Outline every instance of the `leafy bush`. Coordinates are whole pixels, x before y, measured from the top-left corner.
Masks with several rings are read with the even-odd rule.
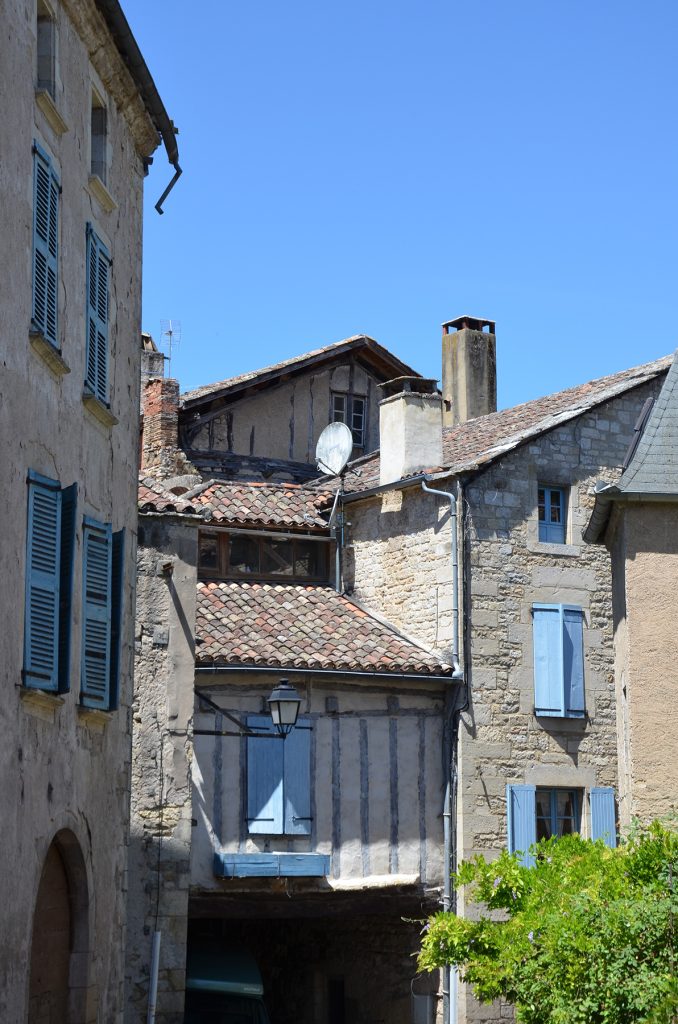
[[[524,1024],[675,1024],[678,1020],[678,985],[675,974],[678,946],[678,834],[656,822],[637,831],[616,850],[574,835],[542,841],[534,849],[537,856],[535,867],[523,867],[516,856],[505,852],[490,864],[480,856],[461,865],[453,884],[468,887],[467,901],[480,905],[480,914],[461,918],[447,912],[434,915],[426,926],[419,959],[420,969],[432,970],[452,963],[480,1001],[489,1002],[501,996],[515,1005],[517,1020]]]

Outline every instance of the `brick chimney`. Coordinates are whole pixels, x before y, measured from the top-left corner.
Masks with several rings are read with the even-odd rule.
[[[442,368],[443,424],[448,427],[496,411],[497,406],[496,383],[496,345],[495,322],[469,316],[462,316],[442,324]]]
[[[442,399],[436,388],[436,381],[417,377],[400,377],[379,385],[385,396],[380,403],[380,485],[388,484],[423,470],[441,466],[443,461],[442,444],[442,420],[441,411]]]
[[[141,468],[150,475],[161,477],[170,477],[175,475],[178,455],[178,428],[179,382],[175,379],[159,377],[142,381],[142,399],[143,419]]]

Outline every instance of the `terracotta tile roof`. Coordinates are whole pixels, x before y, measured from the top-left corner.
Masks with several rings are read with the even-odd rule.
[[[254,384],[285,371],[290,372],[307,364],[316,362],[329,357],[358,349],[367,349],[392,368],[394,377],[403,374],[418,376],[415,370],[405,364],[373,339],[365,335],[356,335],[269,366],[255,370],[214,383],[198,387],[185,392],[181,397],[183,406],[204,399],[210,399],[246,385]]]
[[[193,513],[195,510],[191,503],[185,500],[184,496],[178,496],[163,487],[162,483],[150,478],[140,477],[138,488],[138,508],[140,512],[187,514]]]
[[[297,484],[275,484],[210,481],[183,496],[190,502],[197,512],[201,513],[213,523],[226,524],[253,524],[278,528],[302,529],[308,531],[327,529],[327,516],[321,516],[320,511],[332,503],[333,496],[331,492],[306,489]]]
[[[196,661],[200,664],[246,665],[287,669],[324,669],[338,671],[417,674],[423,676],[450,674],[452,669],[441,660],[329,587],[232,582],[199,582],[197,590],[196,634]]]
[[[586,412],[595,406],[644,383],[667,371],[672,359],[668,356],[649,363],[577,386],[451,427],[443,428],[443,469],[456,473],[470,471],[488,463],[533,437]],[[377,451],[351,463],[350,467],[360,471],[360,477],[347,473],[345,486],[347,491],[357,492],[379,485],[379,452]],[[323,486],[331,486],[331,482],[325,479]]]

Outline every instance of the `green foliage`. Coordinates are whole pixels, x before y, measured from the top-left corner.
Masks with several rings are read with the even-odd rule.
[[[434,915],[426,926],[419,959],[420,969],[431,970],[449,964],[455,965],[478,999],[486,1003],[500,997],[514,1004],[520,1024],[676,1024],[678,1020],[678,988],[673,961],[678,965],[678,834],[656,822],[645,829],[639,829],[616,850],[574,835],[543,841],[536,846],[536,866],[524,868],[515,856],[506,852],[489,864],[480,856],[461,865],[454,879],[455,887],[466,886],[467,903],[481,904],[470,917],[459,918],[447,912]]]

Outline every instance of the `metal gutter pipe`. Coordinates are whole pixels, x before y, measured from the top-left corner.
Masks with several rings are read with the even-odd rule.
[[[332,669],[303,668],[281,665],[276,667],[253,665],[249,664],[239,665],[228,664],[218,665],[195,665],[195,674],[209,674],[214,675],[221,674],[250,672],[279,674],[286,672],[291,675],[355,677],[377,679],[383,680],[385,684],[394,679],[420,682],[448,683],[461,681],[452,675],[443,676],[424,673],[403,673]]]

